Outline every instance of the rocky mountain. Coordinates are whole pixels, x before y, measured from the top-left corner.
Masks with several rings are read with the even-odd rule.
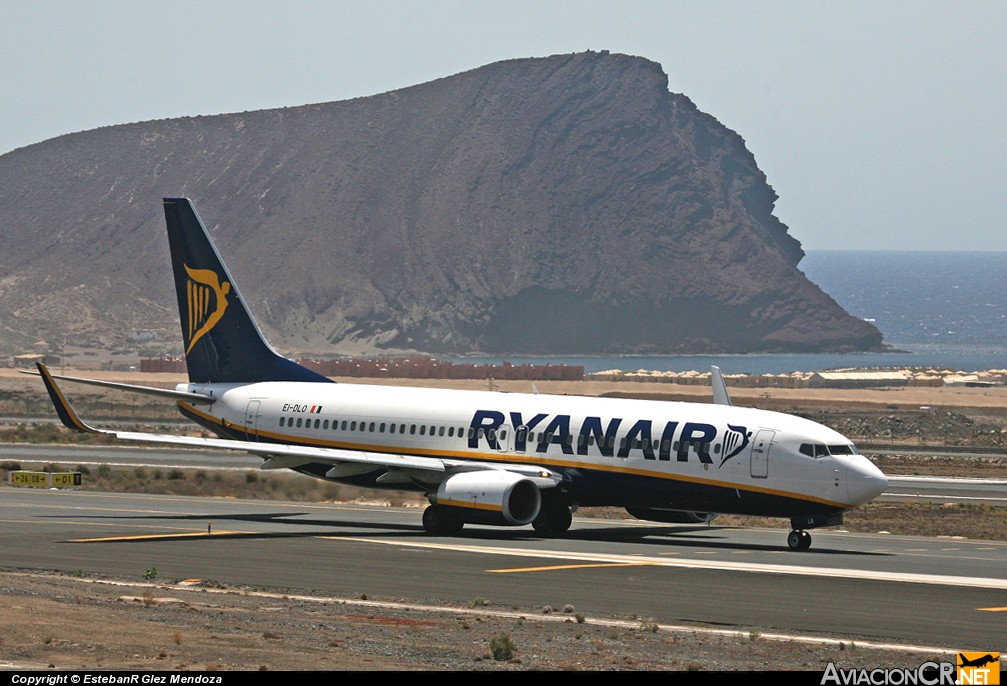
[[[175,350],[181,350],[160,198],[181,195],[193,198],[245,296],[274,344],[288,350],[410,349],[436,353],[492,352],[546,354],[865,350],[880,347],[881,335],[872,325],[850,316],[800,272],[801,246],[772,214],[776,196],[742,138],[680,94],[671,93],[661,66],[640,57],[593,52],[500,62],[411,88],[347,101],[244,113],[141,122],[62,136],[0,156],[0,335],[10,347],[68,330],[75,341],[115,344],[137,328],[159,328]]]

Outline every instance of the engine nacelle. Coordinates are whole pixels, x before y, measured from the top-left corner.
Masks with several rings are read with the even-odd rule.
[[[666,523],[708,523],[718,516],[717,514],[660,508],[627,507],[626,509],[629,514],[638,519]]]
[[[431,503],[458,509],[458,513],[466,522],[518,526],[528,524],[538,515],[541,504],[540,490],[531,480],[511,472],[495,470],[481,470],[456,474],[442,481],[435,494],[430,499]]]

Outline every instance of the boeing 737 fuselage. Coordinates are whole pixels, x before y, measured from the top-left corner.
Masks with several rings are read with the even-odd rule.
[[[98,431],[126,440],[246,451],[264,458],[263,468],[288,468],[323,479],[371,487],[419,490],[430,500],[422,521],[430,533],[451,534],[467,523],[534,527],[539,532],[557,534],[568,529],[576,506],[618,506],[643,519],[665,522],[701,522],[723,513],[791,518],[790,548],[803,549],[811,545],[807,529],[841,523],[844,512],[878,496],[888,484],[884,475],[841,434],[820,424],[791,415],[731,405],[718,372],[715,376],[716,405],[570,396],[450,390],[335,383],[280,356],[266,343],[189,200],[165,199],[165,209],[190,381],[174,391],[53,375],[43,366],[38,366],[63,423],[77,431]],[[79,419],[54,379],[58,378],[116,387],[173,398],[184,415],[215,433],[220,438],[200,438],[94,429]]]

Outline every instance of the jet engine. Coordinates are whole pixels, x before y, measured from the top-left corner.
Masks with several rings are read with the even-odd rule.
[[[483,524],[520,526],[532,522],[538,514],[541,506],[541,496],[538,486],[530,480],[512,472],[493,470],[481,470],[455,474],[441,482],[435,494],[429,498],[432,504],[452,508],[464,521]]]

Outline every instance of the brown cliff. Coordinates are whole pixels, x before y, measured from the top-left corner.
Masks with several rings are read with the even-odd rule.
[[[54,336],[66,326],[75,335],[110,342],[128,328],[156,326],[178,336],[160,197],[185,194],[196,202],[233,274],[274,344],[284,348],[322,350],[331,345],[462,353],[472,351],[549,354],[864,350],[878,348],[882,336],[872,325],[850,316],[796,269],[803,250],[772,213],[776,196],[740,137],[669,88],[661,66],[641,58],[599,52],[502,62],[403,90],[348,101],[245,113],[144,122],[66,135],[0,156],[0,215],[5,243],[0,259],[0,335],[9,340]]]

